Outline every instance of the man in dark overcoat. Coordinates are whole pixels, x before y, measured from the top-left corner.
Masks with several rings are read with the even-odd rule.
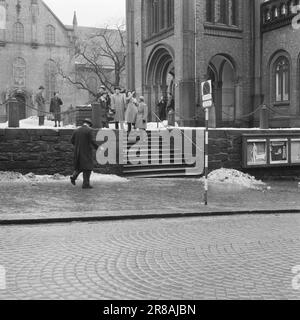
[[[50,112],[53,114],[55,123],[55,127],[57,127],[57,123],[60,128],[61,116],[61,107],[63,104],[63,103],[60,97],[58,92],[56,92],[55,91],[54,96],[51,100],[50,105]]]
[[[41,87],[40,85],[38,93],[36,94],[35,101],[37,105],[39,121],[39,126],[43,126],[44,125],[45,117],[45,110],[46,112],[45,105],[45,99],[43,95],[45,89],[42,85]]]
[[[72,184],[76,186],[76,181],[81,172],[83,175],[83,182],[82,189],[92,189],[92,186],[90,184],[90,177],[93,170],[94,165],[93,158],[93,148],[97,150],[98,146],[93,137],[92,128],[91,130],[92,125],[92,121],[89,119],[85,119],[82,126],[75,131],[72,136],[71,141],[75,148],[74,151],[74,165],[75,169],[73,174],[70,178]]]

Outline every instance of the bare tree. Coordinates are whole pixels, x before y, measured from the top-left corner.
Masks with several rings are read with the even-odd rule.
[[[73,57],[75,64],[75,69],[71,71],[64,70],[64,63],[61,61],[57,61],[57,69],[59,75],[78,88],[88,91],[91,96],[97,97],[97,87],[104,85],[110,93],[112,91],[114,86],[120,86],[122,74],[125,70],[126,50],[126,34],[123,26],[121,25],[113,29],[107,27],[103,29],[95,29],[95,32],[84,37],[85,36],[79,34],[75,42],[74,54]],[[97,85],[91,83],[91,79],[96,79]]]

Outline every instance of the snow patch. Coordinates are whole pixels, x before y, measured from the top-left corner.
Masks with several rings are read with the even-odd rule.
[[[248,174],[232,169],[227,169],[223,168],[214,171],[209,174],[208,179],[210,183],[215,183],[227,185],[233,185],[241,187],[243,187],[251,189],[261,189],[266,186],[266,184],[260,180],[256,180],[256,178]]]
[[[59,174],[49,175],[35,175],[34,173],[30,173],[23,176],[21,173],[11,172],[0,172],[0,182],[28,182],[32,183],[53,182],[61,181],[65,182],[69,182],[69,176],[64,176]],[[122,183],[127,182],[130,180],[114,175],[108,175],[93,173],[91,179],[92,182],[113,183]],[[82,182],[82,175],[80,175],[78,180]]]

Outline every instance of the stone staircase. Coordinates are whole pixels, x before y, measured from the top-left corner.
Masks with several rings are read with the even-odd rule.
[[[166,141],[161,137],[148,131],[142,138],[141,135],[143,133],[134,131],[129,136],[125,134],[123,138],[123,164],[124,162],[123,173],[125,176],[129,176],[145,178],[166,177],[175,177],[198,176],[202,175],[203,171],[203,165],[197,168],[196,163],[191,164],[191,157],[195,158],[195,154],[187,154],[184,150],[184,134],[182,131],[182,146],[176,145],[172,142]]]

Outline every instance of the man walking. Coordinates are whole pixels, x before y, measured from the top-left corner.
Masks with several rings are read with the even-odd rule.
[[[61,107],[63,104],[63,103],[60,97],[58,92],[56,92],[55,91],[54,96],[51,100],[50,105],[50,112],[53,114],[55,123],[55,127],[57,127],[57,123],[60,128],[61,116]]]
[[[92,186],[90,184],[90,177],[93,170],[94,165],[93,158],[93,148],[97,149],[98,147],[97,143],[94,141],[91,126],[92,128],[92,121],[89,119],[85,119],[83,123],[82,127],[78,128],[73,134],[71,139],[71,143],[75,146],[74,155],[74,165],[75,169],[73,174],[70,178],[72,184],[76,186],[76,181],[81,172],[83,175],[83,182],[82,189],[92,189]]]
[[[45,100],[43,94],[43,93],[45,89],[42,85],[41,87],[40,85],[39,90],[36,96],[35,101],[37,105],[39,121],[39,126],[43,126],[44,125],[45,115]]]

